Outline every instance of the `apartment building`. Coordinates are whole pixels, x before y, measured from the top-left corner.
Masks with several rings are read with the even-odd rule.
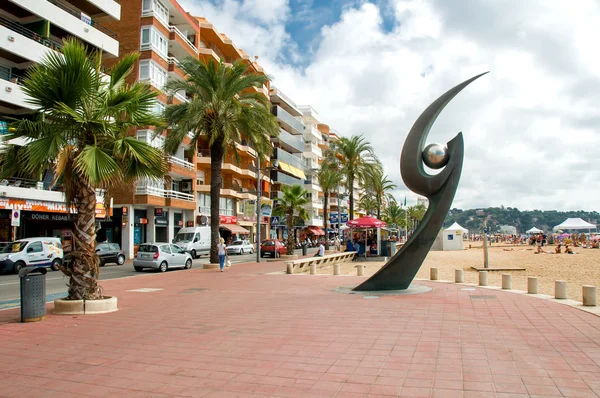
[[[162,113],[169,104],[178,104],[191,101],[188,94],[180,91],[169,97],[163,88],[170,79],[185,79],[185,75],[178,62],[188,57],[211,59],[229,64],[237,60],[247,62],[255,73],[264,73],[261,67],[245,53],[236,47],[228,37],[218,32],[212,24],[204,18],[192,16],[174,0],[121,0],[121,5],[129,11],[122,19],[109,25],[122,39],[122,53],[141,52],[140,60],[129,79],[148,82],[157,93],[155,108],[157,113]],[[208,224],[210,215],[210,151],[207,139],[200,139],[196,147],[191,147],[191,132],[174,155],[168,156],[169,174],[161,181],[145,180],[137,181],[135,185],[122,190],[114,197],[114,210],[115,228],[120,229],[121,242],[125,251],[132,256],[136,246],[147,241],[171,241],[180,228]],[[242,162],[236,162],[233,152],[227,153],[223,165],[223,183],[220,202],[220,220],[223,236],[254,234],[255,215],[244,214],[244,201],[256,199],[256,170],[256,152],[243,140],[236,145]],[[158,148],[163,146],[166,133],[156,136],[154,126],[148,126],[131,133],[138,138]],[[268,96],[268,86],[252,89]],[[262,187],[264,192],[269,192],[269,180],[267,176]],[[264,222],[266,233],[268,222]]]
[[[276,202],[278,198],[282,195],[282,187],[287,186],[298,185],[303,186],[307,177],[305,173],[305,166],[302,155],[304,149],[303,134],[305,128],[302,118],[302,112],[294,102],[280,90],[274,87],[270,91],[270,98],[272,106],[272,114],[275,116],[280,128],[279,137],[272,137],[273,146],[274,144],[272,159],[277,159],[279,164],[278,169],[271,171],[271,178],[273,182],[273,188],[271,194],[271,198]],[[282,239],[287,237],[288,231],[283,219],[278,225],[272,225],[271,231],[271,235]]]
[[[1,0],[0,5],[0,134],[7,134],[7,117],[12,118],[32,114],[36,110],[29,104],[20,84],[23,77],[31,66],[42,59],[49,52],[61,52],[63,39],[75,37],[83,41],[91,48],[101,49],[104,57],[108,59],[117,57],[120,51],[116,33],[108,27],[107,22],[120,20],[121,6],[116,0]],[[67,210],[64,204],[64,196],[59,187],[52,186],[53,175],[47,171],[39,180],[19,179],[15,178],[0,181],[0,241],[8,241],[18,238],[37,236],[54,236],[66,238],[71,237],[74,218]],[[12,209],[21,210],[21,220],[15,236],[10,225],[10,214]],[[105,220],[107,215],[101,203],[96,209],[97,221]],[[99,222],[100,234],[110,234],[108,223]],[[18,145],[25,142],[11,142]],[[98,198],[100,203],[102,198],[100,193]]]

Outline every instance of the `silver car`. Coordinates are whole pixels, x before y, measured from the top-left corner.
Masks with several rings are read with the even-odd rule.
[[[165,243],[147,243],[139,246],[137,253],[133,261],[133,266],[136,271],[140,272],[145,268],[150,268],[157,269],[161,272],[165,272],[171,268],[179,268],[190,269],[192,266],[192,260],[191,255],[178,246],[173,244]]]
[[[250,253],[250,254],[254,253],[254,246],[247,240],[236,240],[234,241],[228,245],[226,249],[228,254],[237,254],[241,255],[246,253]]]

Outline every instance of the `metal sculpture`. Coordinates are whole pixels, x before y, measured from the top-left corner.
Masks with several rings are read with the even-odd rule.
[[[402,248],[375,274],[354,289],[356,291],[392,290],[403,290],[409,287],[434,242],[452,203],[459,181],[463,163],[464,145],[461,131],[446,145],[432,144],[423,149],[430,130],[437,117],[448,103],[463,89],[472,82],[489,72],[485,72],[470,79],[449,90],[432,103],[419,117],[411,128],[402,150],[400,166],[402,178],[406,186],[415,193],[425,196],[429,199],[429,207],[417,228]],[[445,168],[437,175],[429,175],[424,168],[424,164],[433,169]]]

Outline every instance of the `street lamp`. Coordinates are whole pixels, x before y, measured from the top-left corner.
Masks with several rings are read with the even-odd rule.
[[[260,229],[261,207],[261,177],[260,172],[275,169],[280,165],[277,159],[272,161],[272,166],[269,166],[262,169],[260,167],[260,155],[257,158],[257,186],[256,215],[256,262],[260,263],[261,254],[260,241]]]
[[[476,211],[476,215],[479,217],[483,217],[482,228],[483,226],[483,237],[484,259],[484,268],[489,268],[488,255],[487,234],[487,218],[489,217],[485,217],[485,213],[484,210],[480,209]]]

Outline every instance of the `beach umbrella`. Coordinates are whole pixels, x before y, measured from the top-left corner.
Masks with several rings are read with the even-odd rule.
[[[370,216],[366,216],[351,220],[347,221],[347,226],[355,228],[379,228],[384,227],[388,224],[382,221]]]
[[[595,241],[596,241],[600,240],[600,235],[595,235],[591,237],[590,240]]]
[[[559,239],[564,239],[570,237],[570,234],[566,233],[564,233],[558,236]]]

